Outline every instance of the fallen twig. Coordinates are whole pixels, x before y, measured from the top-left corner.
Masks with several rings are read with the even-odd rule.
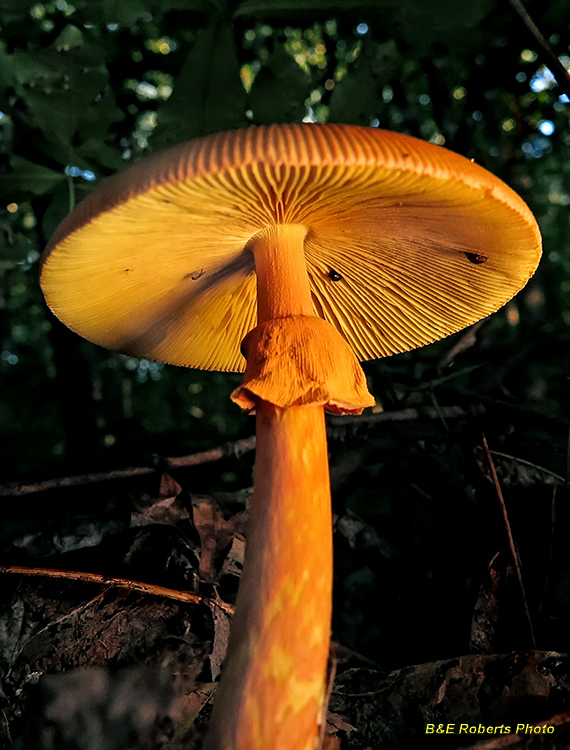
[[[155,466],[136,467],[50,479],[34,483],[19,484],[15,483],[0,485],[0,497],[17,497],[46,491],[109,481],[149,476],[161,471],[182,469],[232,457],[237,457],[256,449],[255,436],[227,443],[214,449],[184,456],[157,460]],[[442,406],[437,409],[431,406],[411,408],[375,413],[370,411],[358,416],[329,416],[329,424],[335,428],[361,424],[382,423],[397,423],[424,419],[445,421],[463,418],[485,412],[484,404],[479,403],[468,409],[458,406]],[[514,404],[494,400],[475,394],[481,401],[487,401],[497,407],[566,424],[561,418],[529,410]],[[558,480],[561,478],[542,468],[541,470]],[[526,463],[521,459],[514,459],[520,463]]]
[[[94,483],[148,476],[164,470],[176,470],[220,460],[234,456],[238,457],[255,449],[255,436],[228,443],[216,448],[181,457],[167,458],[157,461],[155,466],[133,467],[105,472],[99,472],[51,479],[33,483],[22,484],[14,483],[0,485],[0,497],[16,497],[45,491],[85,485]],[[425,417],[432,419],[440,419],[442,414],[446,420],[465,416],[469,413],[461,407],[452,406],[440,408],[441,414],[431,407],[419,409],[412,408],[353,417],[331,417],[331,424],[336,426],[368,422],[394,422],[416,420]]]
[[[455,419],[465,417],[472,413],[472,412],[462,407],[456,406],[439,407],[439,409],[430,406],[418,408],[408,408],[395,411],[391,411],[376,413],[366,413],[362,415],[354,416],[338,416],[330,417],[331,425],[338,426],[355,424],[412,421],[424,418],[441,420],[442,416],[446,419]]]
[[[152,475],[164,469],[172,470],[194,466],[234,456],[238,456],[255,449],[255,436],[232,442],[216,448],[181,457],[169,458],[157,462],[157,466],[137,467],[58,478],[30,484],[9,484],[0,486],[0,497],[15,497],[55,489],[84,485],[94,483]]]
[[[544,56],[543,61],[546,66],[550,69],[561,89],[570,97],[570,75],[534,22],[520,0],[507,0],[522,21],[527,29],[533,37]]]
[[[175,590],[147,583],[86,572],[38,568],[31,568],[19,566],[0,566],[0,574],[50,578],[51,579],[60,579],[126,589],[157,597],[169,599],[191,604],[205,604],[211,608],[218,608],[231,615],[234,613],[234,607],[220,600],[208,598],[194,593]]]
[[[490,470],[492,479],[501,508],[507,533],[509,544],[522,597],[523,605],[530,632],[532,647],[536,650],[536,645],[534,633],[523,582],[519,556],[515,546],[507,510],[503,495],[494,464],[487,442],[485,435],[482,435],[483,448],[485,453]]]

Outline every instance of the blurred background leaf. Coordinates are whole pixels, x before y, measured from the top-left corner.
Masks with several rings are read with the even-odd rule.
[[[175,80],[172,95],[158,108],[157,117],[158,127],[152,138],[152,148],[158,148],[190,138],[247,124],[245,116],[245,91],[240,78],[240,66],[235,45],[233,29],[229,23],[214,21],[205,29],[199,31],[179,75]]]

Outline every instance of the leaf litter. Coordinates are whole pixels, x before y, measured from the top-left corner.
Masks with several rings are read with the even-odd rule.
[[[122,537],[125,569],[136,575],[141,558],[147,558],[147,570],[156,567],[155,576],[160,581],[172,557],[160,557],[152,543],[166,531],[168,544],[177,539],[179,563],[171,575],[179,590],[193,593],[198,603],[190,604],[156,594],[163,590],[146,583],[139,589],[122,588],[103,576],[99,582],[2,576],[0,616],[0,671],[2,676],[0,746],[17,750],[100,750],[174,750],[200,747],[228,642],[231,610],[243,564],[250,490],[214,495],[190,495],[170,475],[163,475],[156,497],[149,494],[136,499],[128,531],[109,524],[84,535],[74,530],[74,523],[85,529],[85,518],[68,519],[66,537],[75,541],[57,550],[54,544],[42,544],[40,558],[64,568],[69,558],[93,547],[94,538]],[[526,651],[497,654],[491,652],[508,643],[501,628],[502,581],[509,587],[508,563],[499,557],[491,561],[488,581],[482,587],[474,615],[471,646],[478,653],[387,672],[344,647],[332,646],[337,667],[323,747],[338,750],[374,748],[431,747],[425,724],[458,721],[502,723],[524,710],[525,721],[561,714],[570,700],[570,660],[554,652]],[[389,558],[392,554],[374,529],[349,511],[336,519],[335,533],[344,537],[351,548],[375,549]],[[568,731],[568,724],[558,722],[558,737]],[[28,550],[30,558],[39,551],[36,539]],[[27,548],[20,543],[18,554]]]

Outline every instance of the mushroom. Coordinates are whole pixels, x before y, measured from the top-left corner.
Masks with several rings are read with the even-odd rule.
[[[104,182],[62,222],[42,258],[41,283],[49,306],[66,325],[97,344],[134,355],[192,367],[245,372],[244,381],[231,396],[243,409],[256,411],[258,444],[246,557],[226,663],[206,744],[208,750],[315,749],[323,716],[330,627],[332,559],[330,498],[324,412],[357,413],[374,403],[358,361],[416,348],[448,335],[497,310],[528,282],[538,263],[541,250],[540,232],[528,207],[507,185],[474,163],[440,147],[398,134],[357,126],[289,124],[243,129],[200,138],[152,155]]]

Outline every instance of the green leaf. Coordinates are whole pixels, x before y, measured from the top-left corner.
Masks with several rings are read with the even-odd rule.
[[[279,48],[276,53],[271,56],[266,67],[259,72],[253,83],[249,99],[255,124],[270,124],[274,122],[288,122],[301,119],[305,113],[305,100],[308,95],[311,82],[310,75],[304,72],[294,60],[283,48]]]
[[[76,129],[78,118],[78,111],[71,105],[70,98],[61,91],[43,90],[31,90],[26,93],[26,100],[33,114],[33,119],[30,124],[40,128],[49,141],[58,141],[63,144],[69,144]]]
[[[305,0],[301,2],[297,0],[245,0],[238,5],[234,13],[235,17],[246,15],[268,19],[272,17],[295,19],[304,18],[316,13],[331,17],[340,12],[377,11],[382,4],[392,7],[400,4],[395,0],[386,0],[382,2],[378,0]]]
[[[394,40],[390,40],[382,43],[371,44],[368,40],[364,45],[362,57],[369,61],[371,66],[371,72],[374,76],[378,86],[390,82],[391,79],[400,77],[403,61],[402,55],[400,53]]]
[[[191,13],[210,14],[224,9],[226,0],[87,0],[85,7],[81,9],[82,15],[89,23],[99,24],[116,23],[126,27],[134,25],[143,16],[149,13],[154,14],[159,18],[168,11],[184,11]]]
[[[336,84],[331,97],[329,107],[329,118],[331,122],[340,122],[348,124],[369,125],[372,118],[377,115],[377,111],[379,107],[379,100],[377,90],[377,84],[368,66],[361,61],[358,69],[346,74],[342,80]]]
[[[35,4],[33,0],[0,0],[0,12],[2,15],[2,25],[11,23],[15,21],[19,21],[23,15],[27,16],[31,7]]]
[[[18,200],[22,196],[28,197],[41,195],[51,190],[60,183],[67,179],[63,173],[29,161],[15,154],[11,159],[12,173],[0,175],[0,200],[9,201]]]
[[[104,0],[102,4],[104,16],[107,22],[115,22],[123,25],[128,26],[136,22],[138,18],[149,10],[149,3],[144,0]]]
[[[461,47],[466,43],[474,44],[474,34],[479,34],[484,40],[484,33],[480,28],[481,23],[491,10],[493,6],[491,0],[473,0],[469,3],[459,2],[455,0],[434,0],[428,3],[423,0],[407,0],[402,5],[397,14],[401,25],[402,37],[410,44],[416,48],[416,53],[429,55],[435,40],[449,45]]]
[[[51,237],[70,210],[70,201],[69,190],[66,185],[60,185],[57,189],[51,199],[43,215],[41,222],[42,232],[43,236],[47,238]],[[84,196],[82,195],[76,195],[76,203]],[[77,187],[80,187],[78,182]]]
[[[67,51],[71,49],[79,48],[84,46],[84,39],[83,34],[79,28],[72,24],[68,24],[54,42],[53,41],[52,47],[58,51]]]
[[[234,17],[250,16],[266,20],[286,18],[290,22],[301,20],[317,16],[329,18],[339,14],[351,14],[356,24],[361,19],[357,18],[358,14],[365,14],[368,19],[372,15],[385,16],[386,12],[396,12],[401,21],[410,29],[430,38],[433,28],[448,29],[462,26],[472,27],[478,24],[491,9],[491,0],[473,0],[469,3],[463,3],[456,0],[433,0],[429,3],[423,0],[243,0],[234,11]]]
[[[3,64],[10,73],[12,77],[18,84],[35,86],[38,85],[46,86],[61,78],[62,73],[61,69],[54,69],[54,62],[53,51],[45,50],[38,54],[34,54],[21,50],[17,50],[13,53],[3,55]],[[46,65],[46,57],[53,59],[50,65]]]
[[[94,163],[112,171],[117,171],[125,167],[126,163],[121,157],[119,150],[115,147],[101,142],[99,138],[93,138],[81,142],[83,143],[73,151],[73,160],[75,165],[83,169],[94,169]]]
[[[0,220],[0,277],[4,271],[14,268],[25,261],[29,252],[35,249],[29,237],[19,232],[14,232],[9,229]]]
[[[240,76],[240,65],[236,50],[232,26],[227,23],[213,23],[204,30],[199,32],[180,74],[174,84],[172,96],[157,109],[158,125],[151,139],[151,148],[156,149],[190,138],[247,124],[245,116],[246,96]]]
[[[32,0],[0,0],[0,11],[14,11],[18,10],[20,16],[28,10],[34,3]]]
[[[18,93],[26,102],[32,114],[22,115],[22,119],[31,127],[38,127],[50,141],[69,145],[80,121],[88,107],[105,86],[108,76],[101,50],[91,47],[68,49],[64,47],[58,50],[51,48],[38,53],[19,51],[4,56],[3,60],[17,85]],[[64,38],[77,44],[80,36],[68,26]]]
[[[123,121],[125,114],[117,105],[115,97],[111,88],[106,88],[100,97],[84,110],[80,118],[77,130],[76,142],[80,144],[73,153],[83,152],[87,158],[90,152],[93,157],[102,164],[107,165],[109,160],[107,156],[100,158],[99,154],[112,147],[107,144],[113,141],[114,135],[110,132],[110,126],[115,123]],[[116,169],[124,165],[120,158],[120,153],[117,147],[113,147],[118,161],[115,165]]]
[[[173,10],[178,10],[191,11],[203,13],[207,13],[223,11],[226,5],[226,0],[152,0],[151,5],[164,11]]]

